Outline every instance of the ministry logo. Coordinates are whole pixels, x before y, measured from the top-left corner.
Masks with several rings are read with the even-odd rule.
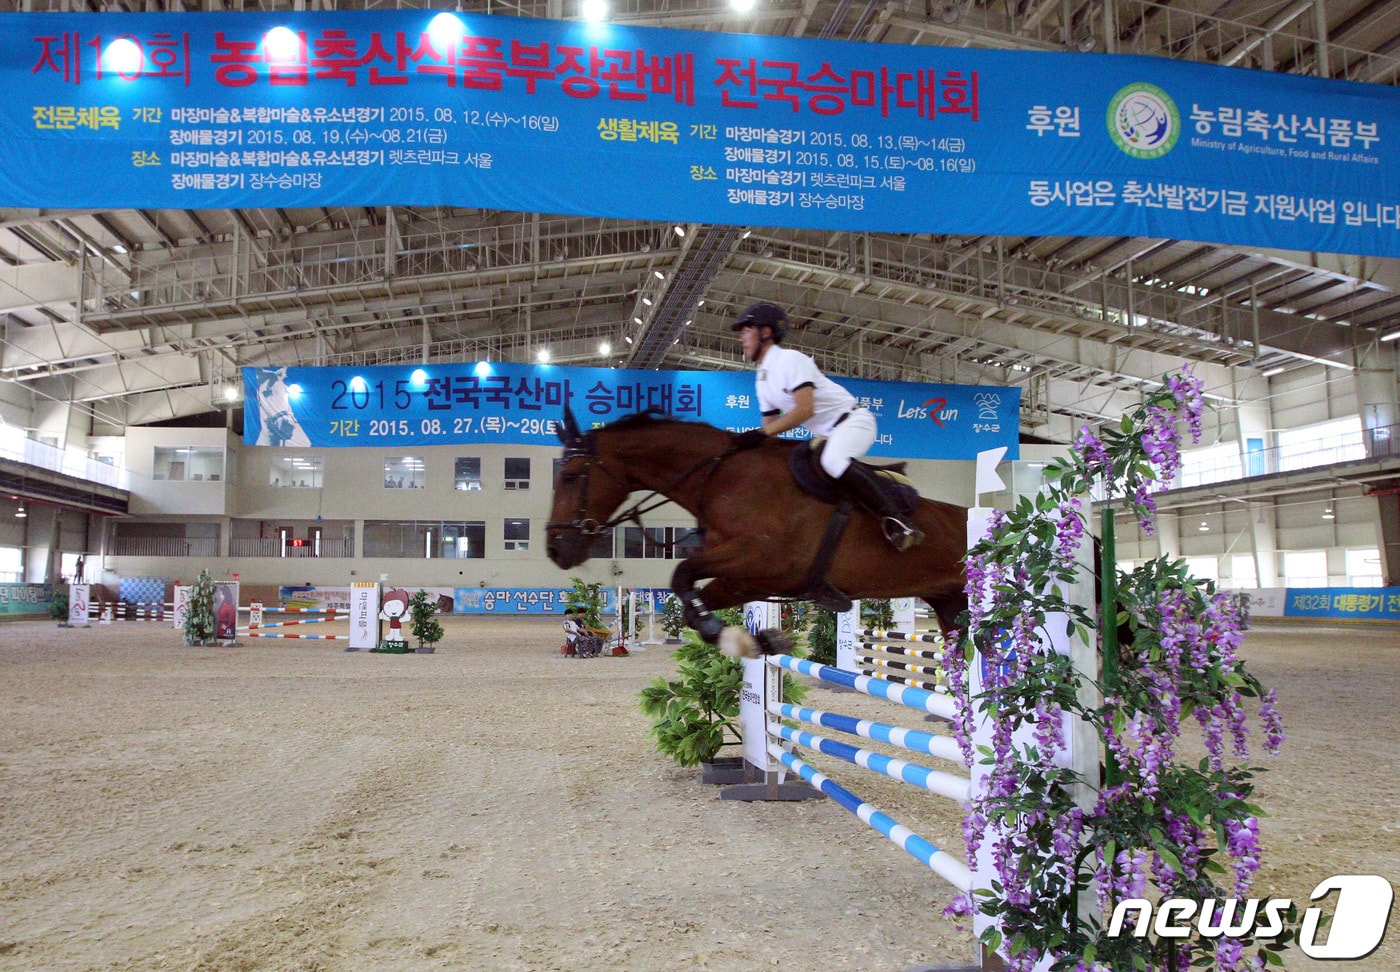
[[[1119,90],[1110,101],[1107,114],[1107,127],[1115,143],[1124,153],[1138,159],[1156,159],[1166,154],[1175,146],[1181,131],[1180,115],[1175,103],[1165,91],[1150,83],[1135,83]]]

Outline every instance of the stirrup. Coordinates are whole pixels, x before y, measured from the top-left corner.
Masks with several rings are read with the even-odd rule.
[[[896,517],[888,516],[882,519],[882,529],[887,540],[899,552],[903,553],[921,544],[925,539],[925,535],[921,530],[909,523]]]

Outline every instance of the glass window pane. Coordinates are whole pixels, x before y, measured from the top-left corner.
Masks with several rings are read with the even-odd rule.
[[[270,461],[269,484],[274,487],[287,488],[321,488],[323,484],[323,474],[324,460],[319,457],[291,456],[276,456]]]
[[[1366,587],[1381,586],[1382,581],[1379,548],[1360,548],[1345,550],[1348,585],[1358,587]]]
[[[589,558],[611,559],[614,555],[614,530],[609,530],[591,539],[588,549]]]
[[[1286,587],[1328,587],[1327,555],[1325,551],[1284,551],[1284,579]]]
[[[526,519],[506,518],[504,522],[504,549],[509,550],[529,550],[530,521]]]
[[[385,488],[424,488],[424,460],[420,457],[404,456],[402,457],[386,457],[384,464]]]
[[[454,490],[481,490],[481,457],[459,457],[454,460]]]
[[[623,528],[623,557],[627,559],[641,559],[643,555],[643,540],[641,527],[627,526]]]

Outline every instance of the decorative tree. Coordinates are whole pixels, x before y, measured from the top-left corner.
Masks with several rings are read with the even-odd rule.
[[[679,600],[673,593],[666,597],[660,619],[660,625],[667,635],[669,641],[679,642],[682,632],[686,627],[682,608]]]
[[[587,583],[577,576],[571,578],[574,588],[564,594],[565,606],[583,613],[583,625],[590,628],[599,629],[604,627],[601,614],[604,602],[601,583]]]
[[[992,769],[965,825],[970,861],[981,843],[988,842],[996,870],[992,889],[955,902],[949,911],[967,913],[974,907],[997,921],[981,938],[991,948],[1007,945],[1012,970],[1027,970],[1046,957],[1056,970],[1183,972],[1190,964],[1228,972],[1275,963],[1293,932],[1257,942],[1249,934],[1205,938],[1195,923],[1181,923],[1180,937],[1107,936],[1107,916],[1122,899],[1184,897],[1222,907],[1225,899],[1246,897],[1261,860],[1251,766],[1226,764],[1226,738],[1237,757],[1247,758],[1245,696],[1263,699],[1258,713],[1266,731],[1265,750],[1275,752],[1284,737],[1273,699],[1236,656],[1245,620],[1235,598],[1189,576],[1183,563],[1160,558],[1118,578],[1112,555],[1113,501],[1121,496],[1147,532],[1152,530],[1154,485],[1170,483],[1180,465],[1178,421],[1184,417],[1194,440],[1200,436],[1201,384],[1188,372],[1176,376],[1102,436],[1081,429],[1069,458],[1049,464],[1043,493],[993,517],[991,529],[967,557],[969,607],[966,636],[944,654],[951,686],[961,705],[955,730],[970,765],[973,710],[966,686],[974,647],[981,652],[985,682],[980,696],[993,725],[993,743],[975,756]],[[1042,647],[1047,616],[1063,612],[1079,636],[1091,639],[1098,624],[1085,609],[1069,602],[1063,585],[1078,581],[1076,554],[1086,530],[1079,497],[1096,485],[1109,496],[1103,519],[1102,679],[1073,671],[1066,656]],[[1104,779],[1079,779],[1059,763],[1064,713],[1089,723],[1105,747]],[[1176,761],[1177,739],[1188,716],[1201,725],[1207,756],[1196,768]],[[1012,733],[1025,724],[1033,728],[1034,743],[1018,743]],[[1097,796],[1085,806],[1075,799],[1074,788],[1087,787]],[[1093,681],[1102,704],[1086,703],[1085,682]]]
[[[418,653],[433,653],[435,644],[444,637],[444,629],[435,617],[437,610],[435,595],[430,595],[425,589],[420,589],[410,598],[410,632],[418,641]]]
[[[184,625],[184,636],[186,645],[203,645],[213,641],[216,629],[213,607],[214,597],[214,587],[211,575],[207,568],[202,568],[189,598]]]
[[[870,628],[878,630],[889,630],[893,624],[893,611],[890,599],[863,599],[861,603],[861,622]]]

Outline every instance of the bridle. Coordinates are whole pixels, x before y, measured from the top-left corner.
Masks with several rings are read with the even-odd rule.
[[[553,520],[545,522],[545,529],[572,530],[585,537],[594,537],[605,533],[623,523],[632,522],[642,528],[641,515],[672,502],[667,493],[703,469],[705,473],[699,489],[702,498],[713,473],[721,461],[736,451],[731,447],[713,456],[700,460],[678,474],[662,488],[650,491],[646,496],[602,522],[588,515],[588,491],[590,480],[595,469],[630,487],[630,480],[607,467],[599,455],[593,433],[576,434],[565,444],[563,458],[564,465],[574,459],[583,459],[583,471],[579,474],[578,507],[573,520]]]

